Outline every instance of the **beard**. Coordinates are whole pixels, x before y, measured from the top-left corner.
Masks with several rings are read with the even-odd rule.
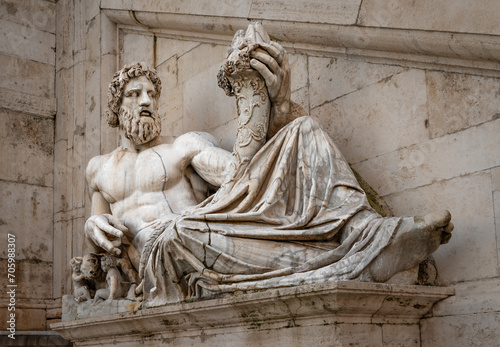
[[[140,145],[152,141],[160,135],[161,129],[161,119],[157,111],[151,112],[151,117],[145,116],[141,117],[139,112],[131,112],[121,107],[119,111],[120,118],[120,122],[124,129],[126,138],[132,140],[135,144]]]

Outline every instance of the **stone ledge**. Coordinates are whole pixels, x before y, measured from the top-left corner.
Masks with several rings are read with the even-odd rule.
[[[245,335],[255,330],[264,331],[273,331],[277,329],[309,326],[318,328],[330,325],[350,327],[357,324],[369,326],[396,325],[417,325],[422,316],[428,313],[436,302],[454,294],[453,288],[397,285],[344,281],[265,290],[248,293],[236,292],[211,299],[192,302],[185,302],[153,308],[58,323],[51,325],[52,329],[59,332],[64,338],[71,340],[78,345],[98,344],[127,343],[177,336],[199,336],[204,333],[220,336],[232,333]],[[222,343],[219,339],[209,343]]]
[[[378,63],[399,64],[427,68],[487,75],[496,77],[500,76],[500,37],[492,35],[385,28],[364,27],[348,25],[280,20],[260,20],[273,39],[280,41],[289,51],[314,54],[323,54],[348,57],[357,57]],[[166,37],[227,45],[231,40],[236,30],[245,28],[253,18],[207,15],[196,15],[108,9],[101,10],[113,22],[133,29],[151,31]]]
[[[46,98],[28,94],[3,88],[0,88],[0,104],[2,108],[17,111],[36,116],[48,118],[54,118],[56,113],[56,98]]]

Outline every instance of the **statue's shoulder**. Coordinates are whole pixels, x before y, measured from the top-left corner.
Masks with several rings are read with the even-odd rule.
[[[94,156],[96,157],[91,158],[87,165],[86,172],[86,178],[87,182],[91,188],[95,186],[95,179],[102,168],[106,162],[110,159],[114,152],[113,150],[113,152],[102,155]]]
[[[221,147],[215,137],[208,133],[203,132],[193,131],[184,134],[176,138],[173,143],[174,146],[187,152],[198,152],[206,148],[211,147]]]

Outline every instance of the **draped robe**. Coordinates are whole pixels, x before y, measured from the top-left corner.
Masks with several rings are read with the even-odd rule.
[[[369,279],[367,268],[371,262],[390,242],[403,218],[383,218],[371,208],[365,195],[346,161],[334,143],[311,117],[303,117],[295,120],[282,129],[260,149],[250,162],[241,167],[211,196],[191,211],[173,220],[161,220],[152,227],[151,234],[142,254],[140,275],[144,277],[144,296],[154,305],[200,297],[212,293],[296,285],[333,280]]]

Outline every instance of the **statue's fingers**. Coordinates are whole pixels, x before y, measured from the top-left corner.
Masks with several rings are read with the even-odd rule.
[[[107,252],[114,253],[114,247],[112,243],[107,239],[102,230],[95,226],[93,229],[94,232],[92,237],[95,244],[107,251]]]
[[[250,54],[252,58],[256,59],[263,63],[267,65],[270,70],[274,73],[280,73],[281,71],[280,65],[278,64],[277,60],[272,57],[271,55],[259,50],[254,50]]]
[[[107,220],[100,219],[96,219],[95,222],[96,226],[101,230],[106,232],[116,237],[121,237],[123,236],[123,232],[116,228],[110,225]]]
[[[273,45],[274,41],[270,43],[261,43],[260,42],[259,47],[267,52],[281,65],[282,62],[284,57],[285,52],[283,48],[279,44]]]
[[[115,227],[123,232],[128,232],[128,229],[119,218],[110,214],[106,214],[105,216],[107,217],[109,223]]]
[[[276,85],[277,81],[277,77],[268,69],[267,65],[263,64],[263,63],[256,59],[251,59],[250,61],[250,65],[259,72],[264,79],[268,88],[273,87]]]

